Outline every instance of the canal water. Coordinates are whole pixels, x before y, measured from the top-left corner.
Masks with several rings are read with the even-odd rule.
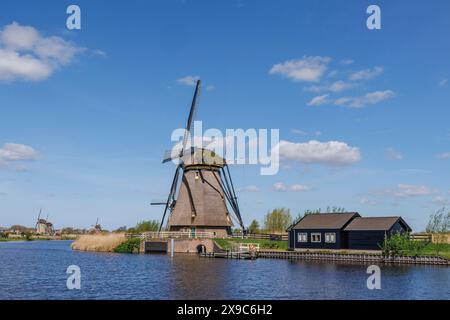
[[[446,299],[450,299],[450,268],[441,266],[393,266],[381,265],[381,290],[371,290],[367,288],[366,281],[369,276],[366,272],[367,264],[357,264],[260,259],[252,261],[199,258],[195,255],[178,255],[173,258],[166,255],[137,255],[79,252],[71,250],[69,241],[0,242],[0,299]],[[67,277],[66,270],[69,265],[78,265],[81,270],[81,290],[68,290],[66,284]]]

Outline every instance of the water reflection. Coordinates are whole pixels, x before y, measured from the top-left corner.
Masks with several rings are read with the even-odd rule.
[[[381,290],[368,290],[366,286],[368,264],[318,262],[260,259],[252,261],[201,258],[195,255],[176,255],[173,259],[166,255],[130,255],[75,252],[70,249],[70,242],[37,242],[23,243],[0,243],[0,274],[2,286],[0,293],[0,299],[450,299],[450,268],[441,266],[381,265]],[[73,264],[79,265],[82,273],[82,290],[69,291],[66,287],[66,267]]]

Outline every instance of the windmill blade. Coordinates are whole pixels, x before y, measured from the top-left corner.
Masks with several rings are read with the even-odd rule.
[[[186,177],[183,172],[183,174],[182,181],[186,188],[188,194],[189,202],[190,200],[191,210],[193,214],[194,212],[194,215],[198,215],[197,214],[193,198],[192,192]]]
[[[189,147],[191,148],[184,149],[184,150],[179,148],[166,151],[163,157],[163,159],[162,163],[164,163],[175,160],[176,159],[183,159],[181,158],[187,155],[191,155],[195,153],[199,148],[193,147]]]
[[[42,209],[41,207],[39,212],[37,221],[35,227],[37,229],[39,222],[42,211]]]
[[[195,113],[198,103],[201,83],[198,79],[197,82],[193,98],[191,104],[189,115],[187,120],[183,139],[182,143],[181,148],[169,150],[164,155],[162,163],[165,163],[173,160],[182,158],[186,148],[188,140],[189,140],[190,132]]]
[[[168,202],[160,201],[152,201],[150,204],[150,205],[155,206],[166,205],[167,203]]]
[[[197,82],[190,110],[188,118],[186,125],[182,148],[180,155],[181,158],[186,147],[188,138],[189,138],[191,126],[193,121],[194,116],[198,100],[199,93],[200,91],[201,81],[197,79]]]
[[[176,192],[176,188],[178,184],[179,174],[181,166],[182,165],[178,165],[176,169],[172,183],[169,194],[167,200],[166,204],[165,202],[165,207],[162,219],[160,224],[159,231],[161,231],[164,224],[164,222],[167,212],[169,209],[171,203],[173,202],[175,193]]]

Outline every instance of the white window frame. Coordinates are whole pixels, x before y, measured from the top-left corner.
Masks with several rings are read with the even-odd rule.
[[[336,233],[325,233],[325,243],[336,243]]]
[[[303,243],[307,243],[308,241],[308,233],[297,233],[297,242]]]
[[[311,233],[311,242],[314,243],[321,243],[322,241],[321,233]],[[314,240],[314,237],[316,236],[320,237],[319,238],[318,242],[317,240]]]

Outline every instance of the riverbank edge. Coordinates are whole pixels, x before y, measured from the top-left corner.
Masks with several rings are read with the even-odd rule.
[[[257,252],[257,257],[265,259],[277,259],[300,260],[308,260],[346,262],[378,263],[401,264],[439,265],[446,266],[450,266],[450,260],[443,257],[435,256],[382,256],[381,254],[371,253],[327,252],[313,252],[263,249]],[[135,244],[131,244],[132,240],[136,241],[136,237],[132,239],[124,239],[118,246],[108,248],[108,250],[101,250],[92,247],[88,249],[81,250],[72,244],[72,249],[78,251],[112,252],[119,253],[145,253],[139,250],[135,250]],[[225,251],[216,240],[214,242],[220,251]],[[117,249],[125,245],[127,248],[121,251]],[[130,242],[130,246],[126,245]]]
[[[280,251],[262,250],[257,253],[257,258],[276,259],[303,260],[310,260],[344,262],[382,263],[391,264],[409,264],[432,265],[450,266],[450,260],[442,257],[428,256],[384,256],[380,254],[329,253],[300,252],[296,251]]]

